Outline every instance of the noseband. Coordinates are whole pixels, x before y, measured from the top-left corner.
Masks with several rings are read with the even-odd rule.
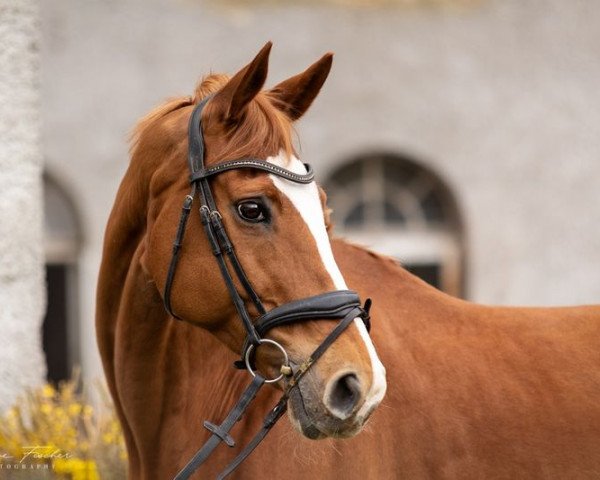
[[[246,158],[227,161],[206,168],[204,162],[204,144],[201,121],[201,113],[211,97],[207,97],[198,104],[191,115],[188,134],[189,144],[188,160],[190,172],[191,192],[185,197],[164,289],[164,305],[168,313],[175,318],[181,320],[173,311],[171,304],[171,292],[187,222],[195,197],[199,198],[200,206],[199,210],[201,222],[232,300],[246,332],[246,336],[239,361],[235,362],[236,368],[247,368],[253,379],[220,426],[205,420],[204,427],[213,434],[174,479],[179,480],[187,479],[208,457],[221,441],[233,448],[235,444],[229,432],[244,413],[264,383],[275,383],[285,378],[286,383],[281,399],[265,418],[261,429],[249,443],[217,478],[222,479],[234,471],[252,452],[287,409],[287,401],[292,390],[311,367],[352,322],[357,316],[363,320],[368,330],[370,326],[369,317],[370,299],[362,308],[357,293],[349,290],[333,291],[284,304],[267,312],[241,266],[217,208],[209,182],[210,178],[226,171],[237,169],[251,169],[263,171],[295,183],[310,184],[315,178],[310,165],[306,164],[307,174],[299,174],[260,159]],[[279,343],[264,336],[273,328],[298,322],[318,319],[335,320],[337,324],[310,356],[299,366],[290,366],[287,353]],[[284,359],[279,376],[268,380],[254,370],[253,359],[256,351],[262,344],[269,344],[280,350]],[[242,297],[235,287],[234,278],[227,264],[228,259],[234,274],[259,314],[258,318],[253,320]]]

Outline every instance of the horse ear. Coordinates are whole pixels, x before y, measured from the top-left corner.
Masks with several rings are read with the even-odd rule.
[[[331,68],[333,57],[333,53],[327,53],[320,59],[303,72],[280,83],[270,90],[269,94],[275,101],[278,107],[282,110],[293,120],[299,119],[308,109],[319,92],[329,74]]]
[[[234,121],[239,120],[246,106],[258,93],[262,88],[266,79],[268,70],[268,60],[272,44],[269,40],[265,45],[251,62],[234,75],[228,82],[215,96],[211,102],[221,112],[225,121]]]

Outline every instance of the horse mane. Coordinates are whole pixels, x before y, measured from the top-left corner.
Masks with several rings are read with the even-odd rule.
[[[239,158],[243,157],[250,151],[262,151],[277,152],[283,150],[288,158],[294,155],[292,122],[286,114],[275,106],[268,93],[261,92],[248,104],[243,120],[237,125],[231,127],[227,133],[229,137],[226,148],[219,155],[216,161]],[[228,82],[230,77],[224,74],[209,74],[201,79],[197,85],[193,96],[172,98],[155,108],[138,121],[130,135],[130,157],[134,158],[148,131],[169,114],[186,106],[196,105],[205,97],[218,91]],[[206,110],[206,122],[210,119],[212,111],[209,104]]]
[[[133,158],[142,140],[145,133],[158,121],[170,113],[180,109],[181,108],[194,104],[194,99],[190,96],[185,97],[178,97],[169,99],[149,112],[136,123],[129,136],[130,150],[130,157]]]

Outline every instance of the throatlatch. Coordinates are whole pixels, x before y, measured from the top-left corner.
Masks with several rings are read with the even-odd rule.
[[[285,382],[282,397],[265,418],[262,427],[252,440],[235,458],[217,478],[222,479],[234,471],[260,443],[286,410],[290,393],[311,367],[352,322],[356,318],[361,318],[369,331],[370,327],[369,314],[370,298],[362,308],[357,293],[349,290],[333,291],[284,304],[267,312],[241,266],[217,208],[208,179],[226,171],[247,168],[263,171],[295,183],[308,184],[315,179],[310,165],[306,164],[307,174],[299,174],[260,159],[246,158],[226,161],[206,169],[204,162],[204,144],[201,121],[201,113],[212,96],[208,96],[195,107],[190,119],[188,134],[189,144],[188,159],[190,174],[191,192],[185,197],[175,239],[164,290],[164,305],[168,313],[175,318],[181,320],[173,310],[171,303],[171,292],[188,219],[195,199],[199,198],[200,219],[230,296],[246,331],[246,339],[236,368],[247,368],[253,379],[220,426],[206,420],[203,426],[213,434],[174,479],[184,480],[197,470],[221,442],[232,448],[236,444],[229,432],[242,416],[264,383]],[[275,327],[308,320],[331,320],[339,321],[307,360],[297,367],[290,366],[286,350],[278,343],[265,337],[268,331]],[[254,371],[253,358],[257,348],[263,344],[269,344],[282,351],[283,361],[279,376],[268,380]],[[237,279],[259,313],[259,317],[253,320],[235,286],[234,279],[227,264],[227,257]]]

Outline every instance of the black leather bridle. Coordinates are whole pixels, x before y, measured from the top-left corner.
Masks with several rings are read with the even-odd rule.
[[[235,253],[234,247],[228,237],[220,214],[217,209],[209,182],[210,178],[229,170],[246,168],[264,171],[295,183],[308,184],[314,180],[314,174],[310,166],[306,164],[307,174],[299,174],[259,159],[247,158],[226,161],[207,168],[204,164],[204,145],[201,121],[201,113],[211,97],[202,100],[195,108],[190,118],[188,135],[189,143],[188,159],[190,171],[191,192],[185,197],[164,289],[164,304],[168,313],[175,318],[181,320],[173,311],[171,304],[171,292],[187,222],[194,200],[198,195],[200,203],[200,219],[232,300],[246,330],[246,337],[242,351],[241,360],[235,363],[236,368],[247,368],[254,378],[220,426],[205,420],[204,426],[213,434],[181,471],[176,475],[175,480],[187,479],[205,461],[221,441],[231,447],[236,444],[230,435],[231,429],[244,413],[264,383],[275,383],[285,378],[286,384],[281,399],[265,418],[261,429],[249,443],[217,478],[222,479],[234,471],[244,459],[248,457],[286,410],[290,392],[311,367],[357,316],[361,318],[370,330],[369,310],[371,302],[368,298],[363,308],[357,293],[349,290],[333,291],[284,304],[267,312],[252,287]],[[318,319],[337,320],[337,324],[306,361],[296,367],[290,366],[287,352],[279,343],[264,337],[271,328],[297,322]],[[270,344],[281,351],[284,358],[279,377],[266,379],[255,371],[253,365],[253,355],[260,344]],[[253,320],[235,286],[234,279],[225,259],[228,258],[234,274],[259,313],[259,317]]]

